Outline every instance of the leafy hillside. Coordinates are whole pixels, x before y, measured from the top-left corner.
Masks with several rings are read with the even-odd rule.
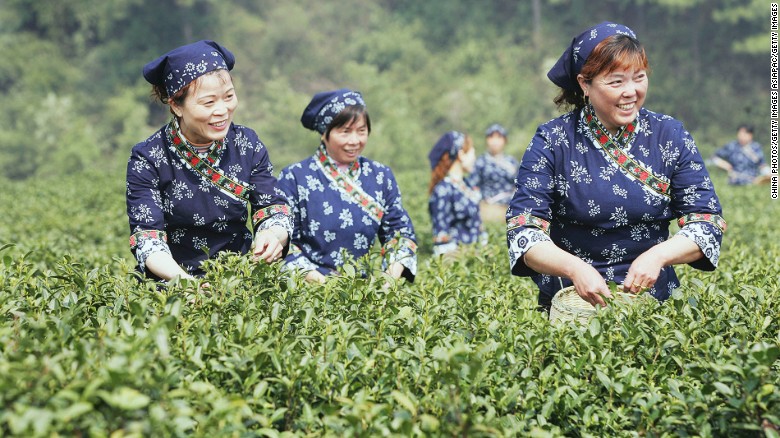
[[[755,123],[757,141],[768,143],[767,66],[769,7],[765,1],[703,0],[483,0],[288,0],[4,0],[0,9],[0,127],[0,183],[0,436],[455,436],[777,436],[780,425],[780,252],[779,203],[770,199],[767,187],[730,188],[721,174],[713,175],[728,223],[719,270],[709,274],[680,267],[683,287],[663,306],[650,302],[607,310],[584,326],[551,326],[535,308],[536,292],[531,280],[509,276],[503,225],[491,224],[489,247],[446,263],[431,257],[431,232],[427,209],[427,151],[445,130],[461,129],[479,140],[486,125],[498,121],[510,129],[508,152],[519,157],[537,125],[557,114],[551,102],[555,91],[544,75],[574,34],[603,20],[623,22],[636,30],[647,49],[652,69],[647,107],[682,120],[706,155],[733,137],[738,122]],[[382,287],[386,278],[356,278],[353,266],[324,286],[310,285],[233,254],[209,263],[210,294],[199,294],[189,282],[162,288],[137,278],[127,242],[124,169],[130,148],[162,125],[169,114],[151,99],[140,67],[169,49],[198,39],[216,39],[238,56],[233,74],[241,104],[235,120],[258,131],[278,169],[313,153],[318,137],[300,127],[299,116],[314,91],[346,86],[365,93],[374,128],[365,154],[393,167],[421,242],[418,281]],[[376,253],[362,263],[378,265]]]
[[[135,280],[126,240],[122,178],[98,172],[39,184],[10,182],[0,194],[5,209],[0,222],[0,307],[3,317],[0,327],[0,432],[25,436],[78,435],[288,435],[448,435],[495,436],[564,434],[594,436],[636,435],[663,436],[776,436],[780,418],[780,287],[776,270],[780,262],[780,231],[774,224],[780,204],[769,201],[767,187],[732,188],[725,185],[722,175],[714,175],[729,223],[720,268],[712,274],[681,267],[682,290],[660,307],[650,300],[632,308],[620,307],[604,312],[585,326],[551,326],[535,309],[535,288],[529,280],[509,276],[502,226],[492,226],[490,247],[449,264],[430,258],[430,230],[419,175],[401,172],[399,179],[422,242],[421,271],[415,284],[398,284],[383,290],[381,277],[371,280],[356,278],[352,269],[322,287],[279,276],[277,266],[252,265],[245,257],[229,256],[210,264],[207,279],[213,287],[210,295],[194,295],[191,283],[163,289]]]
[[[520,152],[538,124],[557,115],[551,101],[556,91],[545,75],[573,36],[596,23],[607,20],[625,23],[635,29],[647,50],[652,69],[646,107],[682,119],[703,150],[711,151],[732,137],[739,122],[755,123],[757,141],[768,143],[768,92],[769,6],[766,1],[703,0],[553,0],[549,1],[465,0],[291,0],[285,1],[247,0],[5,0],[0,11],[0,97],[7,111],[0,112],[0,161],[5,179],[26,179],[64,175],[85,170],[106,159],[126,160],[131,147],[165,123],[168,112],[150,98],[150,86],[141,77],[141,66],[174,47],[200,39],[217,39],[236,54],[235,78],[240,104],[235,121],[254,128],[273,151],[272,159],[281,166],[298,160],[315,149],[318,138],[300,126],[301,112],[315,92],[347,86],[364,92],[376,130],[367,154],[398,169],[425,171],[425,153],[442,133],[455,128],[478,137],[488,124],[499,121],[510,129],[511,146]]]

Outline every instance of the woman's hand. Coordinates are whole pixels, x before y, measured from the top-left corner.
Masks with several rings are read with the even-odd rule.
[[[664,266],[664,261],[656,255],[656,252],[651,249],[641,254],[634,261],[629,268],[623,284],[623,291],[637,294],[653,287],[659,276],[661,270]]]
[[[307,273],[305,277],[305,280],[309,282],[316,283],[324,284],[326,281],[326,277],[318,271],[316,270],[312,270]]]
[[[388,267],[385,272],[389,275],[396,280],[400,278],[403,273],[404,269],[404,266],[399,262],[392,262]]]
[[[271,263],[280,259],[288,239],[287,232],[280,227],[272,227],[265,230],[260,230],[256,233],[252,248],[252,259],[255,261],[263,260],[267,263]]]
[[[200,296],[211,296],[211,288],[210,283],[206,282],[197,281],[197,284],[195,288],[188,288],[187,291],[191,294],[187,302],[190,304],[195,304]]]
[[[147,257],[146,264],[146,269],[165,281],[170,281],[178,279],[185,279],[192,280],[195,278],[182,268],[173,258],[169,252],[159,251],[151,254]]]
[[[404,270],[404,266],[399,262],[394,262],[389,265],[385,272],[387,274],[395,280],[398,280],[402,275]],[[385,290],[389,289],[391,285],[389,281],[385,281],[382,287]]]
[[[687,237],[677,234],[671,238],[650,248],[635,259],[629,268],[623,287],[626,291],[637,293],[653,287],[659,276],[661,269],[667,266],[691,262],[701,259],[704,255],[696,243]]]
[[[552,242],[541,242],[528,250],[523,258],[527,266],[537,272],[553,276],[569,278],[573,283],[576,291],[584,300],[595,306],[598,305],[605,306],[604,297],[613,298],[610,290],[605,281],[596,269],[581,259],[559,248]]]
[[[571,278],[578,295],[593,306],[607,306],[604,297],[612,299],[612,295],[609,288],[599,272],[589,264],[581,261],[575,269]]]

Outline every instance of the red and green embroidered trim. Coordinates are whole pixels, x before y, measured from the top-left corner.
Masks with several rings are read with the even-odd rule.
[[[684,226],[689,223],[698,222],[707,222],[712,224],[716,226],[723,232],[725,232],[727,228],[727,223],[721,216],[716,214],[712,214],[690,213],[678,219],[678,224],[681,229]]]
[[[358,186],[353,183],[352,179],[356,178],[360,166],[357,160],[351,165],[348,173],[349,177],[340,172],[335,165],[326,154],[322,144],[316,153],[317,162],[321,167],[326,176],[336,183],[337,186],[351,197],[353,201],[369,214],[372,219],[379,223],[384,215],[384,210],[380,204]]]
[[[206,179],[229,194],[245,201],[249,201],[249,187],[228,177],[218,170],[213,167],[224,147],[224,139],[215,142],[215,145],[206,157],[202,158],[187,146],[187,142],[181,137],[180,133],[176,128],[175,122],[173,120],[167,127],[166,132],[171,143],[176,151],[189,167],[194,170]]]
[[[638,119],[636,119],[629,124],[621,128],[612,139],[621,147],[627,147],[633,139],[638,125]],[[593,124],[603,132],[608,134],[608,131],[594,114],[594,111],[592,105],[587,105],[584,109],[589,127]]]
[[[507,231],[524,226],[535,227],[541,229],[544,233],[549,233],[549,221],[533,216],[529,214],[521,214],[511,218],[507,220]]]
[[[403,237],[398,238],[394,238],[389,241],[385,243],[379,253],[383,256],[387,253],[391,253],[401,249],[409,249],[412,253],[416,253],[417,249],[417,244],[409,238]]]
[[[451,240],[451,236],[447,234],[443,235],[438,235],[433,237],[433,243],[436,244],[440,244],[449,243]]]
[[[636,119],[630,124],[622,128],[614,139],[592,113],[588,107],[585,108],[585,116],[587,124],[597,142],[612,159],[623,169],[642,183],[656,192],[664,196],[670,196],[668,192],[670,187],[669,183],[664,181],[644,168],[619,147],[629,144],[633,139],[638,122]]]
[[[290,214],[288,205],[282,204],[276,204],[264,208],[259,210],[253,214],[252,219],[254,225],[258,224],[264,220],[276,214],[280,213],[286,215]]]
[[[131,249],[135,248],[139,243],[145,240],[150,239],[158,239],[167,242],[167,235],[165,231],[155,230],[144,230],[135,233],[129,237],[129,242]]]

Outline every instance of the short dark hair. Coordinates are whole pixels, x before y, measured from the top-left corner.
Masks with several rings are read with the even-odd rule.
[[[177,106],[182,106],[188,95],[191,89],[195,90],[199,83],[200,77],[190,82],[183,87],[172,96],[168,96],[168,94],[164,84],[152,85],[152,96],[165,105],[170,105],[172,100]],[[221,71],[225,71],[232,81],[232,77],[229,71],[222,69],[218,69],[206,73],[201,76],[220,74]],[[173,114],[172,108],[170,111]]]
[[[737,131],[739,131],[743,129],[747,132],[751,134],[754,134],[754,126],[750,124],[744,123],[743,123],[739,125]]]
[[[371,124],[369,115],[364,106],[360,105],[349,105],[336,115],[326,129],[324,133],[325,138],[329,140],[329,135],[332,129],[338,128],[352,123],[359,119],[361,116],[365,116],[366,125],[369,135],[371,131]]]
[[[633,67],[647,70],[649,75],[649,69],[647,57],[644,48],[638,40],[630,36],[618,34],[606,38],[595,47],[589,56],[580,73],[589,82],[599,74],[612,72],[619,68]],[[562,89],[559,95],[554,99],[554,103],[560,108],[570,107],[577,110],[584,107],[586,103],[583,90],[577,85],[577,90]]]

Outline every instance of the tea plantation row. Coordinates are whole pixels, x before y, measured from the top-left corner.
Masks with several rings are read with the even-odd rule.
[[[431,258],[425,194],[413,174],[399,177],[421,241],[420,271],[414,284],[397,283],[383,289],[385,278],[361,279],[348,266],[343,276],[318,287],[280,274],[278,266],[253,265],[244,257],[226,256],[209,264],[210,295],[198,294],[194,284],[183,283],[163,289],[136,280],[126,242],[122,176],[97,174],[33,185],[6,181],[0,196],[3,212],[0,224],[0,435],[49,436],[274,436],[367,435],[556,436],[777,436],[780,425],[780,244],[780,202],[770,200],[767,187],[734,189],[715,176],[729,225],[719,269],[711,274],[679,268],[684,286],[663,306],[647,299],[634,306],[609,309],[583,327],[572,324],[554,327],[535,309],[535,288],[529,280],[509,277],[502,225],[492,225],[489,248],[447,263]]]

